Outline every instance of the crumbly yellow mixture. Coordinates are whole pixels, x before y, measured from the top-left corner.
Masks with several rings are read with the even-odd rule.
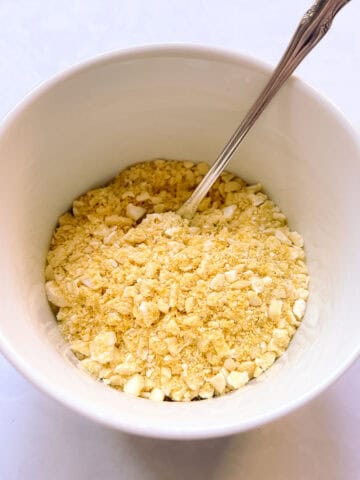
[[[105,383],[131,394],[159,401],[167,398],[178,401],[213,397],[239,388],[271,366],[287,347],[304,314],[308,292],[309,279],[304,259],[303,240],[299,234],[289,230],[286,219],[279,209],[261,190],[261,185],[249,185],[231,173],[223,173],[201,204],[198,212],[190,222],[173,213],[187,198],[209,168],[205,163],[154,160],[129,167],[107,186],[90,191],[73,202],[72,211],[62,215],[53,236],[47,258],[46,275],[46,290],[49,301],[56,307],[59,327],[84,369]]]

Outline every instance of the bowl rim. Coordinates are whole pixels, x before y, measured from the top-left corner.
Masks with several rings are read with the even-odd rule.
[[[97,408],[86,405],[80,400],[62,392],[55,385],[43,380],[42,376],[21,357],[7,340],[0,330],[0,351],[16,369],[21,374],[41,391],[72,410],[100,424],[129,433],[153,438],[174,439],[200,439],[221,437],[238,433],[262,426],[281,417],[302,406],[318,395],[337,380],[347,370],[360,354],[360,345],[353,351],[349,352],[346,360],[329,376],[311,390],[285,405],[273,410],[269,413],[260,415],[249,420],[243,419],[217,427],[209,426],[199,429],[179,428],[175,429],[166,424],[151,430],[139,423],[135,425],[127,420],[126,416],[114,419],[104,416]],[[241,64],[247,64],[251,68],[269,75],[273,69],[269,64],[244,54],[222,48],[184,43],[171,43],[169,44],[154,44],[143,46],[137,46],[114,51],[96,56],[73,66],[41,83],[29,92],[2,120],[0,128],[0,139],[23,112],[34,103],[44,94],[64,81],[89,70],[117,61],[124,61],[134,59],[162,57],[166,56],[218,60],[226,63]],[[294,74],[289,81],[296,82],[297,86],[310,98],[322,106],[331,115],[335,117],[360,151],[360,139],[356,130],[346,118],[344,114],[334,103]]]

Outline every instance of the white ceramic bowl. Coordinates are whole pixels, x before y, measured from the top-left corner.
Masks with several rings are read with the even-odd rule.
[[[120,393],[97,382],[75,367],[72,355],[61,339],[44,294],[44,261],[50,238],[58,217],[80,193],[109,179],[128,164],[157,157],[212,162],[270,75],[270,68],[246,57],[207,48],[170,46],[134,49],[99,58],[59,76],[29,96],[8,119],[0,134],[0,230],[0,268],[1,274],[0,341],[2,350],[11,362],[35,385],[67,406],[92,419],[118,429],[148,436],[180,439],[214,437],[240,432],[265,423],[298,407],[328,386],[348,367],[359,351],[360,327],[358,316],[360,257],[359,241],[360,169],[359,140],[342,115],[327,101],[298,79],[290,79],[248,136],[229,168],[252,183],[259,180],[289,218],[290,225],[304,235],[311,277],[311,296],[305,318],[286,354],[265,374],[241,390],[216,399],[189,403],[157,403]]]

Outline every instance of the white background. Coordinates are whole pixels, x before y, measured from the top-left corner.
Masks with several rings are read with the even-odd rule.
[[[334,385],[308,405],[280,420],[257,430],[229,438],[194,442],[169,442],[133,437],[101,427],[69,411],[40,393],[24,379],[0,355],[0,480],[93,480],[132,479],[159,480],[170,479],[273,480],[332,479],[355,480],[360,479],[360,415],[358,406],[360,397],[359,361]],[[31,89],[69,66],[101,53],[136,45],[171,42],[213,45],[246,53],[273,64],[278,60],[302,14],[309,5],[309,1],[297,0],[73,0],[0,0],[0,120]],[[360,1],[353,0],[337,17],[329,34],[298,70],[299,75],[334,101],[356,128],[360,130],[360,31]]]

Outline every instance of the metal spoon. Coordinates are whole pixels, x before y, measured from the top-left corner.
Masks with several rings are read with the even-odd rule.
[[[206,195],[211,187],[223,171],[234,153],[252,126],[284,83],[307,55],[323,37],[329,29],[333,19],[338,12],[349,0],[318,0],[304,15],[288,47],[267,84],[239,126],[223,149],[218,158],[187,201],[178,209],[177,213],[186,219],[191,219],[195,213],[201,201]]]

